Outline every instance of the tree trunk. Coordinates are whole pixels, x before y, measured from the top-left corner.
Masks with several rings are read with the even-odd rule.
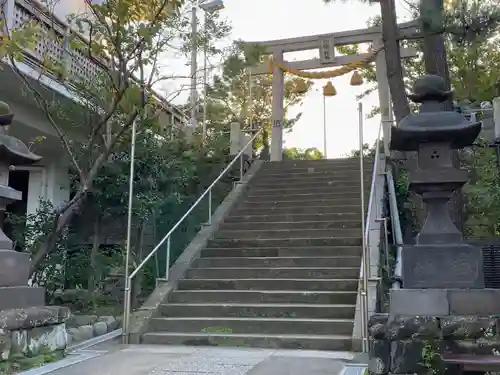
[[[445,82],[445,89],[451,90],[451,83],[445,43],[443,35],[444,10],[443,5],[443,0],[421,0],[420,7],[420,14],[421,26],[424,37],[423,49],[424,57],[425,70],[427,74],[437,75],[443,78]],[[450,215],[453,221],[459,230],[463,231],[463,201],[461,192],[458,191],[453,194],[448,206]],[[454,151],[452,157],[453,167],[460,168],[460,161],[458,151]],[[453,111],[453,100],[451,96],[447,101],[443,103],[443,110]]]
[[[395,118],[398,123],[406,116],[410,113],[410,108],[405,89],[403,78],[402,62],[398,37],[398,30],[395,5],[395,0],[380,0],[380,4],[382,20],[382,31],[383,39],[386,55],[386,64],[388,80],[394,110]]]
[[[97,259],[101,242],[101,222],[100,217],[101,216],[97,215],[94,223],[93,244],[90,255],[90,270],[88,282],[88,291],[94,296],[96,288],[97,281],[101,277],[98,274],[98,270]]]

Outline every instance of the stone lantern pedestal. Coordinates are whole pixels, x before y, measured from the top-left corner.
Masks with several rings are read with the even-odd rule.
[[[422,196],[427,212],[426,219],[414,245],[404,246],[402,253],[402,288],[390,290],[390,314],[376,314],[370,318],[369,326],[370,338],[370,371],[374,374],[428,374],[430,369],[425,367],[425,353],[431,351],[458,353],[492,354],[493,349],[500,350],[500,320],[491,316],[500,314],[500,290],[484,288],[483,262],[481,249],[465,243],[461,232],[456,228],[448,214],[447,205],[454,191],[459,190],[469,179],[467,171],[455,168],[452,162],[452,151],[472,145],[481,130],[481,123],[472,123],[459,113],[441,110],[442,103],[453,93],[445,90],[444,81],[439,77],[430,75],[417,79],[411,99],[421,105],[419,114],[408,116],[400,122],[399,126],[392,129],[391,148],[400,151],[418,151],[418,167],[410,172],[410,189]]]

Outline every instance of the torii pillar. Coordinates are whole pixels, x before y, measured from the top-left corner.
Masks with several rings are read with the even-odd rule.
[[[270,161],[282,161],[283,143],[284,103],[284,73],[278,66],[274,65],[273,69],[272,88],[272,129],[271,140]],[[279,62],[283,62],[283,51],[278,51],[273,53],[273,60]]]

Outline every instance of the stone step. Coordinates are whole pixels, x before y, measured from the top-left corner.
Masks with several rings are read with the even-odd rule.
[[[289,188],[296,189],[301,189],[309,188],[314,185],[316,189],[321,187],[326,188],[347,189],[353,186],[357,186],[360,187],[360,181],[354,177],[347,178],[339,178],[335,179],[327,178],[311,178],[305,179],[289,180],[285,183],[279,180],[270,180],[272,181],[262,180],[253,182],[249,185],[251,190],[272,189],[281,189],[285,190]],[[371,182],[371,179],[365,179],[365,187],[368,188]]]
[[[256,317],[288,318],[352,319],[355,313],[355,305],[287,304],[260,304],[256,303],[252,304],[238,303],[229,304],[223,303],[193,303],[175,304],[169,303],[160,306],[160,312],[162,316],[171,317]]]
[[[249,333],[268,334],[335,334],[348,335],[352,333],[353,327],[353,320],[349,319],[322,319],[296,318],[238,317],[160,317],[151,319],[150,326],[151,330],[157,332],[186,332],[190,333],[203,332],[221,332],[241,334]]]
[[[354,205],[320,205],[316,206],[304,205],[295,205],[288,207],[274,207],[270,206],[266,208],[260,207],[238,207],[230,213],[230,216],[263,215],[276,214],[280,215],[297,214],[331,213],[361,213],[361,207],[359,203]]]
[[[360,265],[360,256],[345,256],[315,257],[305,256],[303,257],[224,257],[216,258],[212,257],[200,258],[193,263],[192,268],[230,267],[237,268],[248,268],[253,267],[258,268],[273,267],[294,267],[298,268],[303,267],[354,267],[359,269]]]
[[[287,246],[253,247],[249,246],[240,248],[224,247],[212,248],[208,247],[202,250],[201,257],[240,257],[244,258],[251,257],[312,257],[347,256],[360,257],[362,252],[361,245],[356,246],[317,246],[313,247],[309,246]]]
[[[356,237],[343,237],[333,238],[329,237],[323,238],[280,238],[258,239],[212,239],[208,241],[207,246],[209,248],[227,248],[270,247],[278,247],[282,248],[287,247],[295,247],[300,246],[304,247],[323,246],[332,246],[330,247],[339,246],[343,247],[346,246],[362,246],[362,239],[360,235]]]
[[[292,290],[311,291],[356,291],[358,286],[358,279],[277,279],[273,278],[267,279],[259,278],[261,279],[239,279],[235,280],[225,279],[182,279],[178,281],[178,290],[265,290],[288,291]]]
[[[314,175],[333,175],[352,174],[357,173],[358,177],[360,174],[359,165],[353,166],[348,164],[335,167],[329,166],[317,166],[313,167],[280,169],[270,169],[264,168],[259,171],[255,178],[267,178],[271,179],[278,178],[299,178]],[[373,171],[373,164],[368,166],[364,166],[364,173],[371,176]]]
[[[300,290],[296,291],[276,290],[176,290],[169,295],[168,300],[173,303],[276,303],[305,304],[347,304],[352,305],[356,304],[357,295],[357,291],[308,291]]]
[[[303,194],[334,194],[353,193],[360,194],[361,189],[359,181],[343,185],[321,185],[317,186],[309,183],[299,185],[287,186],[283,185],[277,186],[250,186],[248,192],[248,196],[259,196],[263,195],[267,196],[272,195],[276,195],[282,197],[290,195]],[[367,191],[371,185],[367,184],[366,183],[365,187]]]
[[[295,222],[309,222],[313,221],[324,222],[347,221],[357,221],[361,224],[361,217],[360,213],[354,213],[350,212],[346,213],[305,213],[307,214],[300,213],[286,214],[274,212],[275,213],[260,215],[245,213],[247,214],[239,215],[232,214],[224,219],[224,223],[240,223],[263,222],[267,223],[276,222],[288,222],[286,223]]]
[[[312,193],[308,191],[303,192],[296,194],[289,194],[285,195],[281,194],[273,194],[267,195],[259,194],[255,194],[251,191],[248,192],[245,199],[246,202],[257,202],[257,203],[270,201],[271,202],[279,201],[294,202],[304,202],[312,200],[330,200],[335,201],[339,199],[360,199],[360,193],[358,188],[358,191],[327,192],[325,193]],[[367,201],[369,197],[369,191],[365,191],[365,197]]]
[[[283,229],[261,230],[222,230],[217,233],[215,239],[265,239],[274,237],[291,239],[298,238],[337,238],[362,236],[361,229],[359,228],[349,228],[333,229],[330,228],[326,229]]]
[[[352,335],[287,335],[279,334],[275,335],[255,334],[202,333],[175,333],[160,332],[156,333],[147,333],[143,335],[141,339],[143,344],[180,345],[213,346],[248,347],[297,349],[320,350],[332,350],[347,351],[351,349],[352,345]]]
[[[344,166],[359,167],[360,160],[356,156],[351,158],[343,158],[320,160],[294,160],[272,161],[266,162],[263,166],[264,170],[280,169],[295,168],[304,168],[324,166],[328,166],[334,168],[338,168]],[[368,165],[373,164],[373,158],[368,157],[363,160],[364,165]]]
[[[308,205],[317,207],[320,206],[326,206],[330,207],[343,206],[353,206],[360,205],[360,197],[349,198],[340,196],[335,199],[325,199],[310,197],[309,199],[305,199],[301,201],[291,200],[286,200],[286,196],[281,200],[277,200],[277,196],[275,200],[266,200],[262,201],[257,198],[253,198],[252,200],[246,200],[238,204],[237,208],[242,210],[247,208],[252,209],[264,209],[287,208]],[[368,204],[368,200],[365,200],[365,208]]]
[[[286,186],[295,184],[296,183],[309,182],[312,184],[328,184],[347,181],[360,182],[360,174],[359,170],[347,169],[343,171],[337,171],[333,170],[328,172],[317,173],[319,172],[307,173],[292,173],[286,172],[279,174],[257,174],[255,178],[252,181],[252,186],[263,184],[278,184],[280,183]],[[365,181],[372,179],[372,171],[365,171],[364,176]]]
[[[283,229],[294,230],[317,229],[330,229],[334,230],[343,229],[359,229],[361,226],[361,220],[345,220],[343,221],[340,220],[336,221],[314,221],[292,222],[235,222],[223,223],[219,225],[219,231],[230,231],[247,230],[251,231],[260,230],[278,230]]]
[[[275,278],[280,279],[356,279],[359,275],[359,266],[354,268],[339,268],[341,267],[330,268],[322,267],[320,264],[321,268],[288,268],[284,267],[276,268],[258,268],[254,267],[244,268],[193,268],[187,271],[186,278],[193,279],[227,279],[231,280],[242,279],[271,279]]]

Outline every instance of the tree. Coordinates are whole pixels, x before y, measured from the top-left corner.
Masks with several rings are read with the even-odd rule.
[[[214,78],[214,84],[208,88],[207,102],[209,115],[208,120],[208,126],[212,133],[227,131],[228,125],[233,121],[238,121],[244,130],[250,130],[250,123],[254,129],[264,128],[262,134],[255,144],[255,148],[263,148],[261,155],[269,155],[269,141],[271,132],[272,98],[272,75],[261,75],[252,77],[252,103],[250,104],[249,79],[248,69],[260,62],[264,62],[263,52],[257,47],[249,47],[245,49],[236,41],[232,54],[224,61],[222,73]],[[284,128],[290,130],[301,117],[302,112],[292,117],[287,116],[289,107],[301,105],[303,98],[312,86],[312,82],[295,77],[285,76],[284,93]],[[304,83],[307,90],[299,90]],[[252,117],[250,120],[250,105]]]
[[[314,160],[323,159],[324,155],[316,148],[308,148],[304,150],[293,147],[294,148],[285,148],[283,151],[283,160]]]
[[[395,2],[394,0],[379,0],[381,12],[381,20],[382,36],[386,60],[387,75],[396,121],[399,122],[410,113],[410,107],[406,96],[402,65],[398,32]],[[378,0],[360,0],[363,2],[374,2]],[[324,0],[325,3],[330,3],[336,0]]]
[[[65,88],[77,101],[65,100],[54,96],[50,90],[23,75],[18,66],[21,51],[31,42],[30,36],[50,38],[52,36],[36,26],[25,31],[22,38],[13,30],[7,30],[8,48],[4,48],[14,70],[24,86],[39,106],[55,131],[77,177],[72,198],[65,204],[56,208],[50,225],[51,229],[40,242],[32,258],[32,272],[56,246],[57,241],[73,218],[82,208],[104,166],[117,150],[129,142],[129,134],[132,124],[136,121],[138,129],[142,131],[146,123],[157,119],[168,103],[153,93],[153,87],[163,82],[177,78],[162,71],[160,62],[166,51],[179,53],[190,49],[183,42],[190,31],[189,12],[182,5],[183,1],[153,0],[142,2],[138,0],[106,1],[98,4],[90,0],[85,0],[89,13],[73,15],[72,24],[78,25],[83,33],[85,28],[89,41],[84,41],[74,32],[65,39],[73,52],[83,54],[96,64],[94,75],[86,76],[67,70],[67,64],[45,58],[42,71],[60,77]],[[169,124],[161,124],[153,131],[158,132]],[[55,35],[49,43],[61,44]]]

